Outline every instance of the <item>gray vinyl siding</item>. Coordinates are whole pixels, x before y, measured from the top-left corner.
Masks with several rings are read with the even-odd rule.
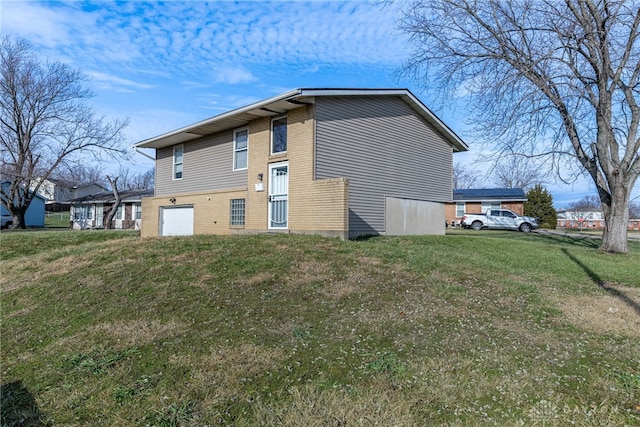
[[[316,179],[343,177],[349,178],[350,236],[385,233],[385,196],[436,202],[450,202],[452,198],[452,148],[441,135],[422,119],[399,97],[317,97],[316,102]]]
[[[179,180],[173,180],[173,146],[157,150],[156,157],[156,173],[155,196],[169,195],[192,192],[219,190],[230,188],[241,188],[247,186],[247,170],[233,171],[233,131],[229,130],[221,133],[204,137],[184,143],[183,168],[183,178]]]

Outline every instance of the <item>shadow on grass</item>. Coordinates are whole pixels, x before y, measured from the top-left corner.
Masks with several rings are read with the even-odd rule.
[[[539,232],[541,231],[535,233],[538,237],[550,243],[566,245],[567,244],[584,247],[596,249],[600,247],[601,242],[601,238],[596,236],[574,236],[557,234],[546,232]]]
[[[564,248],[560,249],[568,258],[585,271],[585,272],[597,286],[630,307],[640,316],[640,304],[639,304],[627,295],[619,290],[611,286],[596,273],[574,256],[570,254],[568,250]]]
[[[45,417],[39,410],[35,399],[28,389],[23,386],[21,380],[0,385],[0,420],[2,427],[15,427],[19,426],[40,427],[49,426],[50,424],[44,421]]]

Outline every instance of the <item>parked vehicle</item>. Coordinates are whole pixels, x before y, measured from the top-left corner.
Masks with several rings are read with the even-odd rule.
[[[527,233],[534,229],[538,228],[538,223],[536,218],[527,217],[518,215],[511,210],[503,209],[491,209],[483,214],[464,214],[461,221],[462,228],[470,228],[474,230],[480,230],[484,228],[491,229],[507,229],[518,230]]]
[[[1,216],[0,224],[0,228],[3,229],[7,228],[8,227],[13,224],[13,219],[12,215],[3,213]]]

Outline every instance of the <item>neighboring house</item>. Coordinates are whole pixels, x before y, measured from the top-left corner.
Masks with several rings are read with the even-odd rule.
[[[107,191],[70,200],[70,219],[72,228],[77,229],[83,229],[104,228],[104,223],[110,211],[115,203],[115,198],[113,192]],[[118,229],[140,229],[142,216],[142,198],[153,196],[153,190],[124,190],[120,192],[121,202],[113,219],[113,228]]]
[[[466,213],[483,213],[490,209],[508,209],[520,215],[524,215],[524,203],[527,199],[524,189],[518,188],[489,188],[487,189],[459,189],[453,190],[453,203],[448,204],[446,208],[446,217],[447,225],[452,226],[459,226],[462,217]]]
[[[452,153],[469,149],[466,144],[407,89],[297,89],[140,142],[135,147],[156,149],[155,197],[143,201],[142,236],[273,232],[310,233],[344,238],[380,234],[444,234],[445,204],[452,201]]]
[[[602,211],[598,210],[586,210],[582,211],[562,210],[558,211],[557,222],[557,228],[568,228],[577,229],[581,228],[598,229],[604,229],[604,216]]]
[[[77,184],[72,184],[66,181],[54,179],[45,179],[40,186],[38,193],[46,199],[47,210],[64,210],[69,207],[69,200],[86,196],[106,191],[107,189],[95,183]],[[60,206],[60,209],[55,208]]]
[[[45,217],[45,198],[38,194],[36,194],[28,208],[25,214],[25,227],[44,227]],[[4,204],[0,203],[0,213],[2,216],[11,215],[9,211],[5,208]],[[5,181],[1,183],[3,186],[7,186],[11,183],[9,181]]]
[[[605,221],[603,212],[600,210],[592,210],[577,211],[571,210],[562,210],[558,211],[557,224],[557,228],[574,229],[584,229],[603,230],[605,226]],[[640,230],[640,219],[636,218],[629,218],[628,230]]]

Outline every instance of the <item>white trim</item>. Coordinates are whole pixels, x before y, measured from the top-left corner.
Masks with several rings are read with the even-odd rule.
[[[247,170],[248,168],[249,152],[248,154],[249,140],[249,132],[248,127],[244,127],[233,130],[233,142],[232,146],[233,150],[233,159],[232,170],[235,171]],[[246,132],[246,148],[242,150],[238,150],[236,147],[236,141],[237,143],[236,135],[241,132]],[[236,153],[240,151],[246,152],[246,166],[239,168],[236,167],[236,158],[237,160]]]

